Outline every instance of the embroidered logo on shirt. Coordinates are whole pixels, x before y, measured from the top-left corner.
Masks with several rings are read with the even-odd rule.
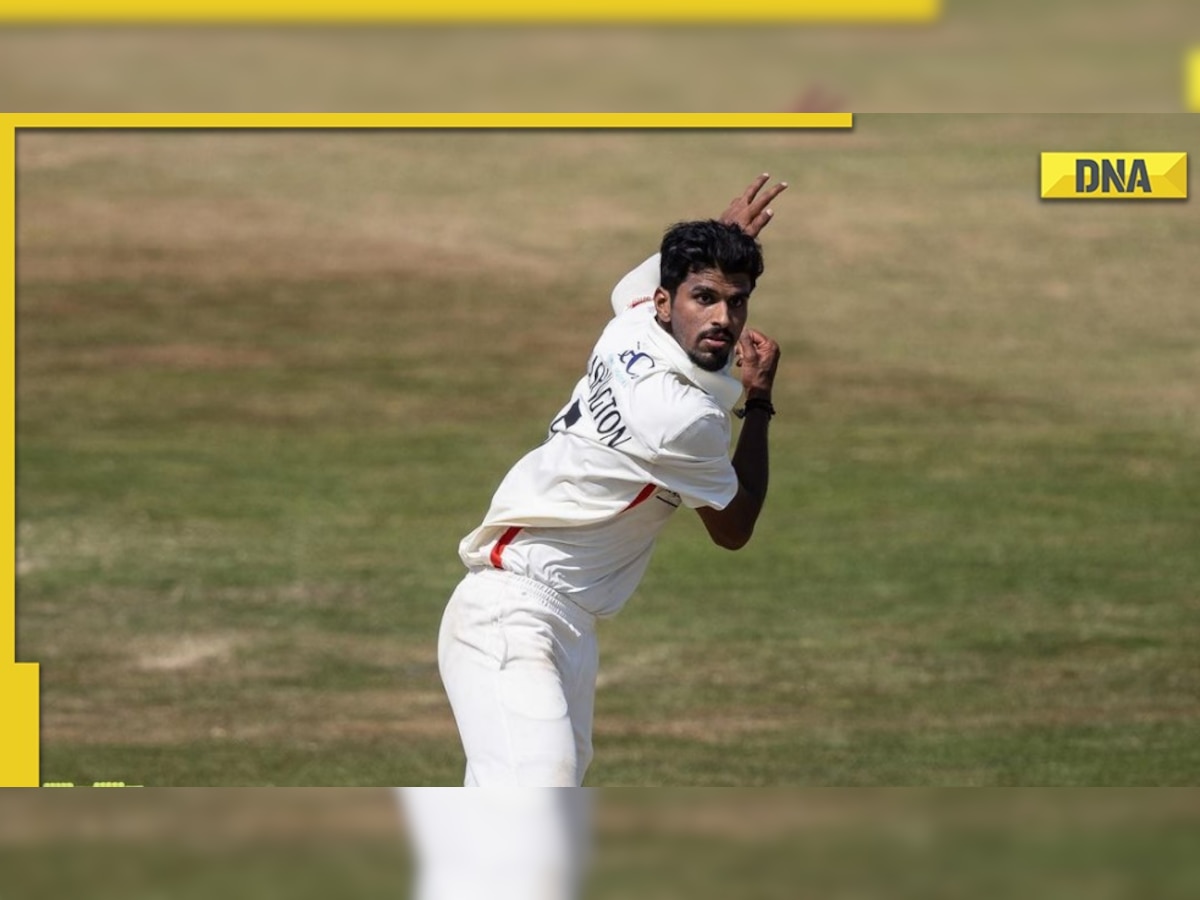
[[[625,372],[630,375],[636,375],[633,368],[640,362],[644,361],[649,364],[646,370],[654,368],[655,364],[653,357],[639,351],[631,350],[626,350],[620,354],[619,359],[625,366]]]

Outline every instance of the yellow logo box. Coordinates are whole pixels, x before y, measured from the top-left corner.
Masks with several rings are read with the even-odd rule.
[[[1041,157],[1041,197],[1047,199],[1186,199],[1188,183],[1187,170],[1187,153],[1183,152],[1042,152]]]

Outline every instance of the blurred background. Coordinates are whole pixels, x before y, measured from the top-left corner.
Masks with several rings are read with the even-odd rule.
[[[900,112],[1176,112],[1185,110],[1184,71],[1186,50],[1200,44],[1200,6],[1191,0],[945,0],[940,20],[929,24],[706,26],[628,26],[362,27],[261,25],[248,27],[12,26],[0,30],[0,95],[5,109],[28,111],[188,110],[193,111],[543,111],[779,111],[792,109]]]
[[[42,780],[180,786],[458,784],[462,754],[435,667],[435,636],[442,609],[462,570],[455,551],[511,463],[543,438],[608,317],[610,286],[653,251],[671,221],[714,215],[761,170],[792,182],[764,239],[767,264],[750,319],[783,345],[769,500],[754,543],[735,557],[710,545],[695,516],[676,516],[630,606],[602,628],[593,785],[1193,785],[1200,770],[1200,354],[1200,223],[1194,203],[1040,202],[1038,152],[1087,148],[1195,151],[1200,125],[1192,115],[859,115],[852,130],[797,132],[530,132],[21,131],[18,141],[18,658],[42,663]]]
[[[1200,864],[1194,851],[1200,832],[1200,799],[1194,790],[940,791],[920,790],[634,791],[612,789],[594,792],[595,837],[585,899],[708,900],[731,897],[764,900],[980,897],[991,900],[1037,896],[1115,900],[1186,900],[1200,891]],[[408,827],[387,789],[48,790],[0,792],[0,865],[4,900],[56,900],[64,895],[89,900],[145,900],[221,896],[230,900],[408,897],[414,861],[406,839]]]

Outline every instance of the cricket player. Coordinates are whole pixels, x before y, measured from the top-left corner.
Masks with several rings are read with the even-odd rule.
[[[695,509],[715,544],[734,551],[749,541],[768,489],[768,425],[774,413],[771,399],[779,352],[776,342],[746,325],[750,299],[764,265],[757,236],[773,216],[769,204],[786,186],[762,175],[718,219],[680,223],[667,231],[658,253],[622,279],[611,295],[615,316],[602,333],[569,400],[551,422],[547,440],[516,463],[499,485],[483,523],[462,540],[458,553],[469,570],[446,606],[439,637],[439,667],[466,753],[466,786],[581,786],[592,755],[592,721],[598,661],[596,621],[617,614],[634,591],[649,562],[657,534],[680,506]],[[731,460],[731,412],[744,393],[742,430]]]

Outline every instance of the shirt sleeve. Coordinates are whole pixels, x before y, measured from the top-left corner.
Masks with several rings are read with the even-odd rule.
[[[713,412],[694,419],[673,436],[665,441],[655,459],[656,469],[668,489],[678,494],[688,508],[708,507],[722,510],[732,501],[737,492],[739,483],[729,455],[730,429],[725,417]]]
[[[652,300],[655,291],[659,285],[661,255],[656,253],[622,278],[612,291],[611,300],[614,315],[619,315],[631,308],[639,302]]]

